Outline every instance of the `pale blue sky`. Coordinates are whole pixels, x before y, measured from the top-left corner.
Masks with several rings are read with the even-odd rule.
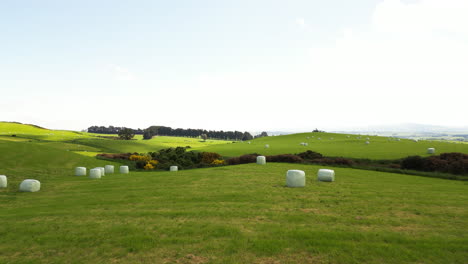
[[[273,1],[269,0],[247,1],[62,1],[4,1],[0,1],[0,86],[2,97],[0,120],[33,123],[51,128],[82,129],[92,125],[111,125],[143,128],[152,125],[217,129],[262,130],[305,130],[317,127],[331,129],[352,126],[405,122],[428,123],[446,125],[468,125],[459,111],[467,110],[459,96],[453,97],[453,93],[466,95],[468,82],[461,69],[467,66],[468,34],[463,28],[465,5],[463,0],[433,1],[364,0],[360,1]],[[433,96],[437,90],[445,95]],[[434,104],[438,110],[426,107]]]

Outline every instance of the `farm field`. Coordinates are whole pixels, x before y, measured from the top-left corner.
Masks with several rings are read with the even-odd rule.
[[[104,150],[121,150],[129,147],[118,143],[124,141],[95,138],[84,133],[87,139],[53,140],[44,136],[41,140],[7,136],[0,138],[0,175],[8,175],[8,187],[0,190],[0,263],[82,263],[362,263],[465,263],[468,258],[468,186],[465,182],[345,168],[325,167],[336,170],[336,181],[332,183],[316,182],[316,172],[321,166],[283,163],[251,164],[169,172],[132,171],[128,174],[109,174],[98,180],[74,176],[73,167],[82,166],[89,168],[111,164],[118,167],[119,163],[95,159],[94,154]],[[251,154],[250,147],[261,147],[269,143],[271,151],[282,146],[281,154],[293,148],[304,149],[299,143],[310,134],[291,135],[286,141],[281,137],[253,139],[251,144],[222,142],[217,145],[208,146],[196,139],[158,137],[150,141],[134,140],[155,148],[174,146],[193,140],[194,149],[200,150],[224,147],[225,155],[237,155],[235,151]],[[286,172],[289,168],[306,171],[307,183],[305,188],[284,188]],[[30,178],[41,181],[41,191],[34,193],[18,192],[19,182]],[[331,146],[349,143],[352,139],[335,134],[333,141],[320,143],[324,154],[336,152]],[[405,149],[424,142],[402,142],[389,142]],[[102,141],[104,145],[79,144],[80,140]],[[370,141],[386,144],[387,139],[371,138]],[[289,147],[288,142],[297,141],[297,146]],[[445,143],[449,148],[463,145]]]
[[[212,140],[203,141],[197,138],[158,136],[150,140],[143,140],[141,135],[137,135],[134,140],[118,140],[103,138],[96,134],[81,132],[66,131],[64,132],[37,128],[25,125],[0,122],[0,140],[11,141],[30,141],[35,144],[45,144],[66,150],[74,151],[89,156],[86,152],[103,153],[124,153],[133,152],[144,153],[170,147],[184,146],[190,146],[192,150],[212,152],[216,152],[224,156],[229,157],[252,153],[268,155],[300,153],[310,149],[326,156],[377,159],[395,159],[402,158],[412,155],[428,156],[426,148],[435,147],[436,153],[451,152],[468,153],[468,144],[460,144],[451,142],[435,141],[420,141],[416,142],[406,139],[397,140],[384,137],[360,135],[362,136],[330,133],[303,133],[281,136],[276,136],[253,139],[250,143],[238,141]],[[301,142],[308,143],[307,147],[299,145]],[[367,137],[370,144],[366,145]],[[11,137],[11,134],[16,134],[16,137]],[[267,143],[270,148],[264,148]]]
[[[219,153],[225,156],[237,156],[249,153],[256,153],[264,155],[269,155],[299,153],[309,149],[320,153],[326,156],[357,158],[380,159],[394,159],[403,158],[412,155],[428,156],[427,152],[427,148],[434,147],[438,153],[449,152],[457,152],[468,153],[468,145],[436,141],[422,141],[416,142],[405,139],[398,141],[384,137],[360,135],[362,136],[330,133],[300,133],[290,135],[259,138],[251,141],[251,144],[244,142],[226,145],[216,145],[199,148],[199,150]],[[301,142],[308,143],[307,147],[299,145]],[[365,145],[368,136],[370,144]],[[264,148],[267,143],[270,148]]]
[[[336,168],[337,180],[333,183],[315,182],[315,176],[318,166],[279,164],[262,166],[254,164],[172,172],[133,172],[127,175],[107,175],[98,181],[73,175],[72,169],[48,171],[49,175],[34,175],[42,181],[42,190],[37,193],[20,193],[16,191],[17,183],[30,171],[16,171],[8,188],[0,191],[2,223],[0,227],[0,263],[67,263],[71,258],[77,263],[97,263],[101,262],[132,263],[266,263],[276,260],[286,263],[464,263],[468,256],[467,238],[468,212],[464,201],[468,200],[468,186],[461,182],[358,170]],[[288,169],[301,169],[307,172],[307,184],[305,188],[284,188],[285,174]]]

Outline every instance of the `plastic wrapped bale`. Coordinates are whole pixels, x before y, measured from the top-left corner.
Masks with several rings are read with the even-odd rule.
[[[257,164],[261,165],[265,165],[266,163],[266,157],[264,156],[257,156],[256,161]]]
[[[75,176],[86,176],[87,172],[86,169],[87,171],[86,167],[76,167],[75,170]]]
[[[370,138],[368,137],[366,137],[366,140],[370,140]]]
[[[287,187],[305,187],[306,180],[305,176],[305,172],[301,170],[288,170],[286,176],[286,183]]]
[[[266,143],[265,148],[269,148],[270,147],[268,143],[267,145]]]
[[[101,169],[97,168],[93,168],[95,169],[90,169],[89,176],[89,178],[93,179],[97,179],[101,178],[102,174],[101,176]]]
[[[96,169],[100,169],[101,171],[101,176],[105,176],[105,168],[103,167],[96,167]]]
[[[434,154],[435,152],[435,148],[428,148],[427,151],[428,154]]]
[[[316,139],[321,140],[320,136],[319,138]]]
[[[7,177],[4,175],[0,175],[0,188],[6,188],[7,186]]]
[[[105,173],[110,174],[114,173],[114,166],[112,165],[105,165]]]
[[[365,142],[366,146],[367,145],[371,143],[368,141]]]
[[[41,186],[40,182],[37,180],[31,179],[27,179],[23,181],[22,181],[19,187],[19,190],[23,192],[36,192],[40,190],[40,186]]]
[[[175,172],[173,171],[178,171],[178,166],[170,166],[170,171]]]
[[[129,172],[129,167],[127,166],[120,166],[119,170],[121,174],[128,174]]]
[[[249,144],[251,144],[250,140],[248,143]]]
[[[304,143],[304,146],[308,146],[308,143]]]
[[[335,174],[334,170],[326,169],[319,169],[318,174],[317,172],[318,177],[318,181],[333,182],[335,178]]]

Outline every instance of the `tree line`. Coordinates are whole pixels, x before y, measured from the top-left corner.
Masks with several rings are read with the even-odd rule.
[[[197,137],[214,139],[231,140],[250,140],[254,138],[249,132],[233,131],[221,131],[198,129],[186,129],[178,128],[174,129],[170,127],[162,126],[151,126],[145,129],[130,129],[123,127],[117,127],[111,126],[107,127],[101,126],[92,126],[88,128],[87,132],[91,133],[110,134],[122,134],[122,132],[132,130],[134,134],[142,134],[144,139],[150,139],[154,136],[167,136],[190,137]],[[255,138],[259,137],[268,136],[267,132],[263,132],[260,134],[255,136]]]

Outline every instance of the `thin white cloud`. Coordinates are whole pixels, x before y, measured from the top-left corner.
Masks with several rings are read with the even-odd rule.
[[[306,23],[305,24],[305,19],[303,18],[296,18],[295,23],[301,27],[305,27]]]
[[[108,65],[110,69],[114,79],[118,81],[132,81],[136,80],[136,78],[135,74],[131,72],[128,69],[115,64],[110,64]]]

